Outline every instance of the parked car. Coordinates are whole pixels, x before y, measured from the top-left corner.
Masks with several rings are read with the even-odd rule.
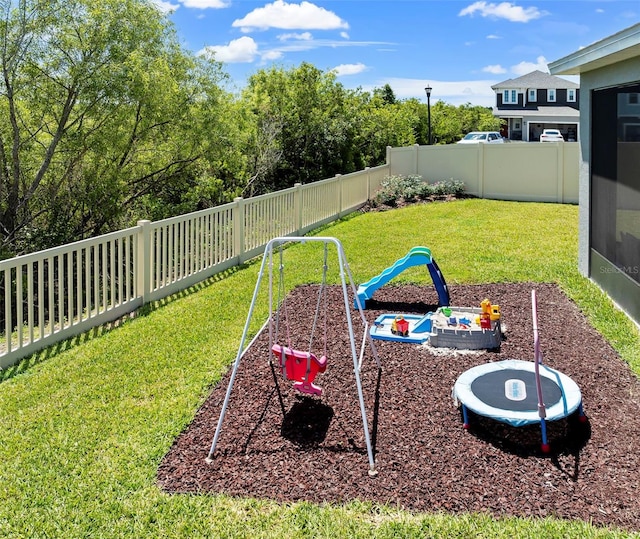
[[[551,142],[564,141],[564,138],[560,131],[556,129],[544,129],[542,134],[540,136],[540,142]]]
[[[483,132],[477,131],[479,132],[470,132],[462,139],[457,143],[460,144],[487,143],[504,143],[504,139],[499,132],[493,132],[489,131]]]

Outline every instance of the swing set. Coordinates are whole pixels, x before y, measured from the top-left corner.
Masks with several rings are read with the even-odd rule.
[[[347,326],[350,339],[350,348],[369,464],[368,474],[373,477],[377,474],[364,401],[360,375],[367,341],[379,370],[381,365],[375,346],[369,332],[369,325],[366,319],[342,245],[338,239],[330,237],[280,237],[270,240],[266,245],[252,300],[211,446],[206,461],[211,464],[218,442],[237,372],[243,358],[247,351],[267,327],[269,331],[269,349],[274,356],[269,358],[271,365],[274,357],[277,361],[277,365],[285,378],[292,381],[295,389],[305,394],[318,396],[322,395],[322,388],[314,383],[318,374],[325,372],[329,363],[327,356],[327,298],[326,287],[329,245],[334,245],[336,249],[341,280]],[[284,243],[300,243],[315,242],[322,243],[324,247],[323,271],[307,350],[296,349],[292,344],[284,278]],[[245,343],[256,305],[268,262],[269,304],[269,317],[251,342],[245,348]],[[358,352],[357,348],[348,293],[347,280],[348,280],[362,323],[363,331]],[[313,351],[314,337],[320,321],[323,325],[324,337],[324,347],[320,359]],[[279,249],[279,261],[277,291],[277,297],[274,311],[274,273],[273,268],[274,248]],[[284,327],[286,345],[279,342],[281,321]]]

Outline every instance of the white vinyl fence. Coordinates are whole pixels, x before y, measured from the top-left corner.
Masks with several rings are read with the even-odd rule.
[[[137,226],[128,229],[0,262],[0,368],[5,368],[36,351],[105,323],[115,320],[149,302],[163,298],[260,254],[270,239],[280,236],[299,236],[350,213],[365,204],[389,172],[389,164],[304,185],[249,199],[238,198],[229,204],[156,222],[139,221]]]
[[[163,298],[258,255],[272,238],[282,236],[299,236],[356,210],[367,202],[387,175],[418,174],[431,183],[452,179],[462,181],[468,193],[479,197],[510,200],[578,203],[579,143],[512,143],[496,145],[446,145],[388,148],[385,165],[248,199],[239,198],[225,205],[156,222],[140,221],[136,227],[0,262],[0,368],[4,368],[40,349],[132,312],[143,304]]]
[[[533,143],[512,142],[504,144],[458,144],[388,148],[387,159],[391,175],[419,175],[431,183],[452,179],[463,182],[467,193],[482,198],[506,200],[551,202],[562,203],[578,203],[579,170],[580,164],[580,144],[576,142]]]

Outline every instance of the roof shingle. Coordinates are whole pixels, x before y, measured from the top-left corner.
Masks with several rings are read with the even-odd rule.
[[[520,88],[525,89],[551,89],[569,88],[578,89],[580,85],[569,80],[536,70],[523,76],[516,78],[507,80],[494,85],[491,88],[495,90],[506,89],[516,89]]]

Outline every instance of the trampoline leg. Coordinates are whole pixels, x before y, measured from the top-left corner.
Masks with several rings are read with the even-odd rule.
[[[583,423],[587,422],[587,418],[584,412],[583,407],[581,402],[578,408],[579,416],[579,421]]]
[[[546,454],[550,452],[550,445],[548,444],[546,428],[546,422],[544,418],[541,418],[541,425],[542,441],[541,448],[542,452]]]
[[[463,428],[465,429],[469,429],[469,427],[468,412],[466,407],[463,403],[462,405],[463,423]]]

